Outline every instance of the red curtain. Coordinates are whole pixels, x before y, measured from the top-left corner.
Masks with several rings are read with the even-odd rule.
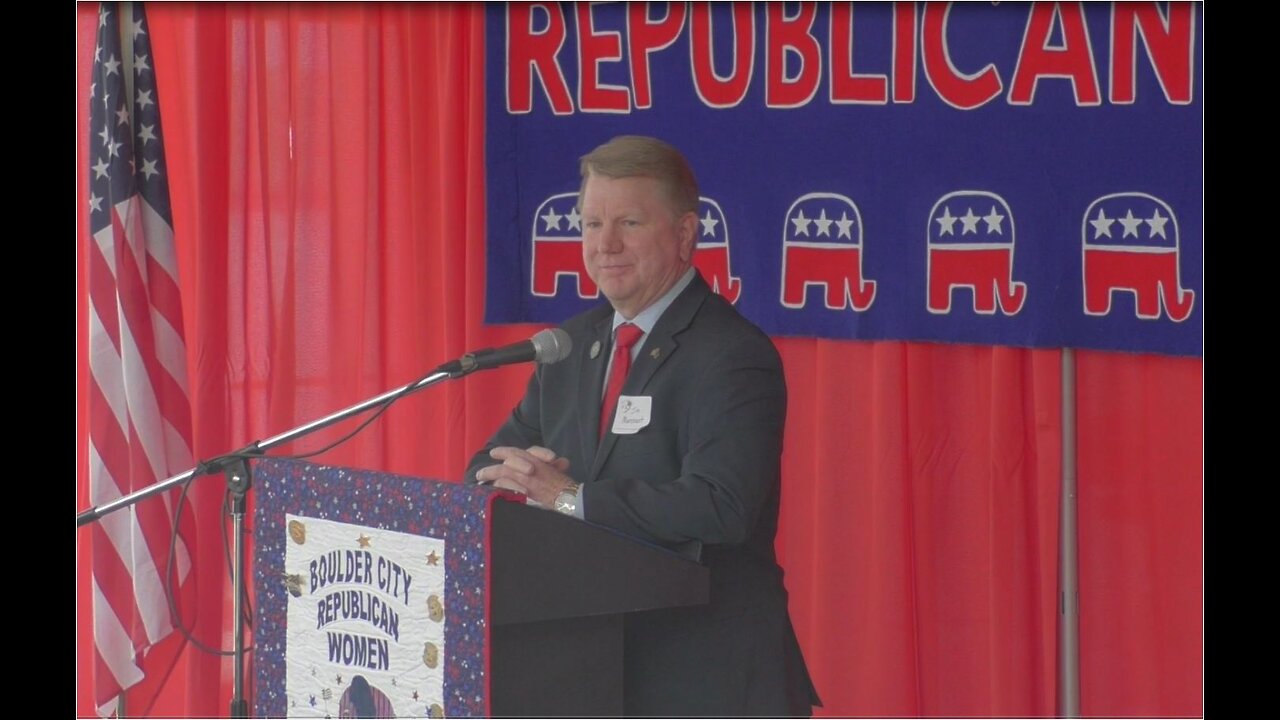
[[[1078,364],[1078,383],[1081,648],[1081,699],[1083,712],[1095,715],[1192,716],[1203,715],[1203,364],[1196,360],[1081,352]]]
[[[400,385],[464,350],[526,339],[534,326],[484,326],[483,19],[479,6],[336,4],[149,4],[182,283],[197,456],[209,458]],[[862,343],[779,338],[791,392],[779,542],[798,633],[829,715],[1047,715],[1055,712],[1060,357],[1057,351],[898,343]],[[1201,362],[1196,360],[1079,353],[1082,687],[1086,714],[1201,714],[1202,710],[1202,481]],[[433,388],[401,401],[357,438],[318,460],[451,480],[519,397],[529,369],[508,368]],[[221,480],[209,477],[196,483],[200,536],[196,566],[202,592],[196,637],[218,647],[230,647],[230,595],[221,542]],[[225,715],[230,691],[230,663],[189,648],[155,709],[159,715]],[[78,713],[92,714],[87,531],[78,533]],[[78,147],[86,151],[88,81],[96,6],[79,8]],[[78,509],[87,506],[83,400],[78,425]],[[85,247],[86,160],[78,168],[79,247]],[[314,450],[350,428],[345,425],[281,450]],[[77,338],[87,337],[81,261]],[[77,367],[82,387],[87,365],[82,349]]]

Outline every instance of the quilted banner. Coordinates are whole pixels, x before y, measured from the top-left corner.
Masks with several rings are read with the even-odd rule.
[[[445,717],[489,715],[488,549],[491,489],[276,459],[254,463],[255,715],[261,717]]]

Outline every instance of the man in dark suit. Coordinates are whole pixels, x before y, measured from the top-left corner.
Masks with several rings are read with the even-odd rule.
[[[563,324],[573,341],[572,355],[561,363],[539,366],[514,413],[472,462],[467,478],[523,493],[540,505],[667,546],[699,544],[711,575],[711,602],[707,606],[630,614],[626,620],[624,705],[627,715],[809,715],[817,699],[790,622],[781,571],[774,554],[786,393],[781,361],[770,339],[709,288],[691,264],[698,231],[698,190],[691,169],[677,150],[655,139],[623,135],[582,158],[581,216],[585,265],[609,302]]]

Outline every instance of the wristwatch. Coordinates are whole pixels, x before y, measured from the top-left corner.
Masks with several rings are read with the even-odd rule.
[[[572,481],[568,486],[557,495],[554,501],[554,509],[559,512],[571,516],[575,515],[578,503],[578,496],[580,484]]]

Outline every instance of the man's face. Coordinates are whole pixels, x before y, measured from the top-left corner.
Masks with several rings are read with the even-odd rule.
[[[583,255],[588,274],[597,284],[616,310],[628,319],[633,318],[660,297],[677,282],[691,263],[697,218],[693,211],[677,217],[657,180],[645,177],[614,178],[591,174],[584,185],[581,198],[583,222]]]

